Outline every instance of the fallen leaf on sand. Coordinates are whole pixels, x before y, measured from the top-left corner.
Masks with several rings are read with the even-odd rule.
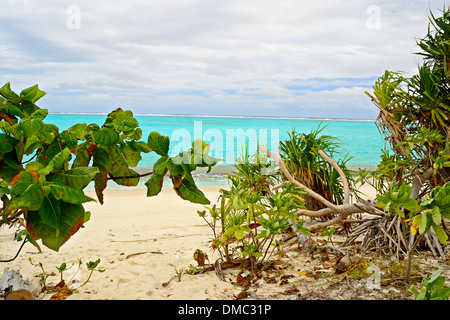
[[[248,292],[244,290],[245,291],[241,291],[236,297],[235,296],[236,300],[240,300],[248,297],[249,295],[249,293]]]
[[[50,299],[51,300],[63,300],[67,298],[67,296],[71,295],[72,293],[73,292],[65,291],[61,291],[53,295]]]

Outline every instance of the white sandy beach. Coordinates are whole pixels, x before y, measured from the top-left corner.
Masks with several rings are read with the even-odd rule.
[[[218,257],[210,249],[209,242],[213,232],[197,214],[197,210],[203,210],[203,206],[185,201],[179,198],[171,188],[166,188],[156,197],[149,198],[145,197],[146,190],[122,190],[106,191],[104,205],[92,202],[86,204],[86,209],[91,211],[91,219],[57,253],[41,245],[42,254],[30,243],[26,243],[17,259],[11,262],[0,264],[0,275],[6,267],[10,270],[19,270],[23,277],[31,279],[39,274],[41,270],[29,263],[30,256],[34,263],[42,263],[47,273],[55,272],[55,275],[48,278],[47,283],[54,285],[59,282],[59,275],[56,267],[64,262],[69,265],[82,259],[83,265],[80,276],[83,282],[89,274],[84,263],[101,258],[100,268],[106,271],[102,273],[95,272],[90,281],[76,293],[67,297],[68,300],[79,299],[95,300],[100,299],[180,299],[184,300],[195,299],[199,300],[212,299],[233,299],[243,289],[232,284],[241,270],[224,270],[225,281],[221,281],[213,271],[192,276],[183,272],[179,278],[177,274],[181,271],[186,271],[190,264],[197,265],[192,255],[197,248],[207,253],[212,264]],[[0,259],[7,259],[13,257],[21,244],[13,240],[15,230],[5,227],[0,232]],[[203,187],[201,188],[212,204],[217,201],[219,187]],[[258,289],[257,293],[260,298],[272,298],[278,292],[267,285]],[[43,299],[50,299],[52,294],[46,294]],[[298,274],[299,268],[292,271]],[[92,192],[89,196],[96,197]]]

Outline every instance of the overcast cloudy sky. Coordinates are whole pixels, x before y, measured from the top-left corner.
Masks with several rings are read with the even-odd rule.
[[[52,112],[108,112],[119,106],[137,113],[192,114],[375,119],[379,111],[364,93],[386,69],[415,74],[421,58],[413,53],[418,51],[416,40],[426,35],[430,10],[438,16],[447,1],[386,0],[382,1],[331,0],[297,1],[284,0],[206,0],[94,1],[0,0],[0,86],[9,81],[14,91],[36,84],[48,94],[38,104]]]

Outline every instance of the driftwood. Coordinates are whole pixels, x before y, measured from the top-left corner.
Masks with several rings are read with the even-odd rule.
[[[0,297],[3,296],[5,300],[33,300],[38,299],[42,291],[42,286],[39,279],[35,278],[30,282],[27,278],[25,281],[19,271],[15,270],[10,270],[6,268],[0,280]]]

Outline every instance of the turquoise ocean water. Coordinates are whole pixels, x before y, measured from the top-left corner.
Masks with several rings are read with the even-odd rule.
[[[246,144],[249,144],[249,153],[254,153],[258,143],[266,146],[273,151],[277,148],[279,142],[288,139],[288,132],[295,128],[297,132],[303,132],[308,133],[319,126],[327,126],[321,133],[332,136],[341,140],[343,151],[342,157],[346,154],[352,158],[348,163],[349,169],[366,168],[374,168],[379,161],[380,151],[384,146],[383,140],[374,122],[362,120],[322,120],[300,119],[269,118],[190,116],[148,115],[135,115],[143,132],[143,142],[151,131],[156,131],[169,137],[171,142],[170,153],[174,155],[189,148],[193,139],[200,138],[211,145],[210,155],[223,159],[223,161],[207,174],[203,171],[196,173],[196,180],[199,186],[206,185],[221,185],[226,184],[225,172],[230,170],[238,157],[242,154]],[[77,123],[95,123],[102,126],[107,115],[99,114],[49,114],[46,119],[46,123],[52,123],[58,126],[61,131]],[[143,158],[136,170],[140,172],[151,171],[154,163],[158,158],[153,152],[148,154],[142,154]],[[107,188],[114,187],[112,181]],[[139,184],[142,188],[144,180]],[[172,183],[166,183],[167,187]]]

